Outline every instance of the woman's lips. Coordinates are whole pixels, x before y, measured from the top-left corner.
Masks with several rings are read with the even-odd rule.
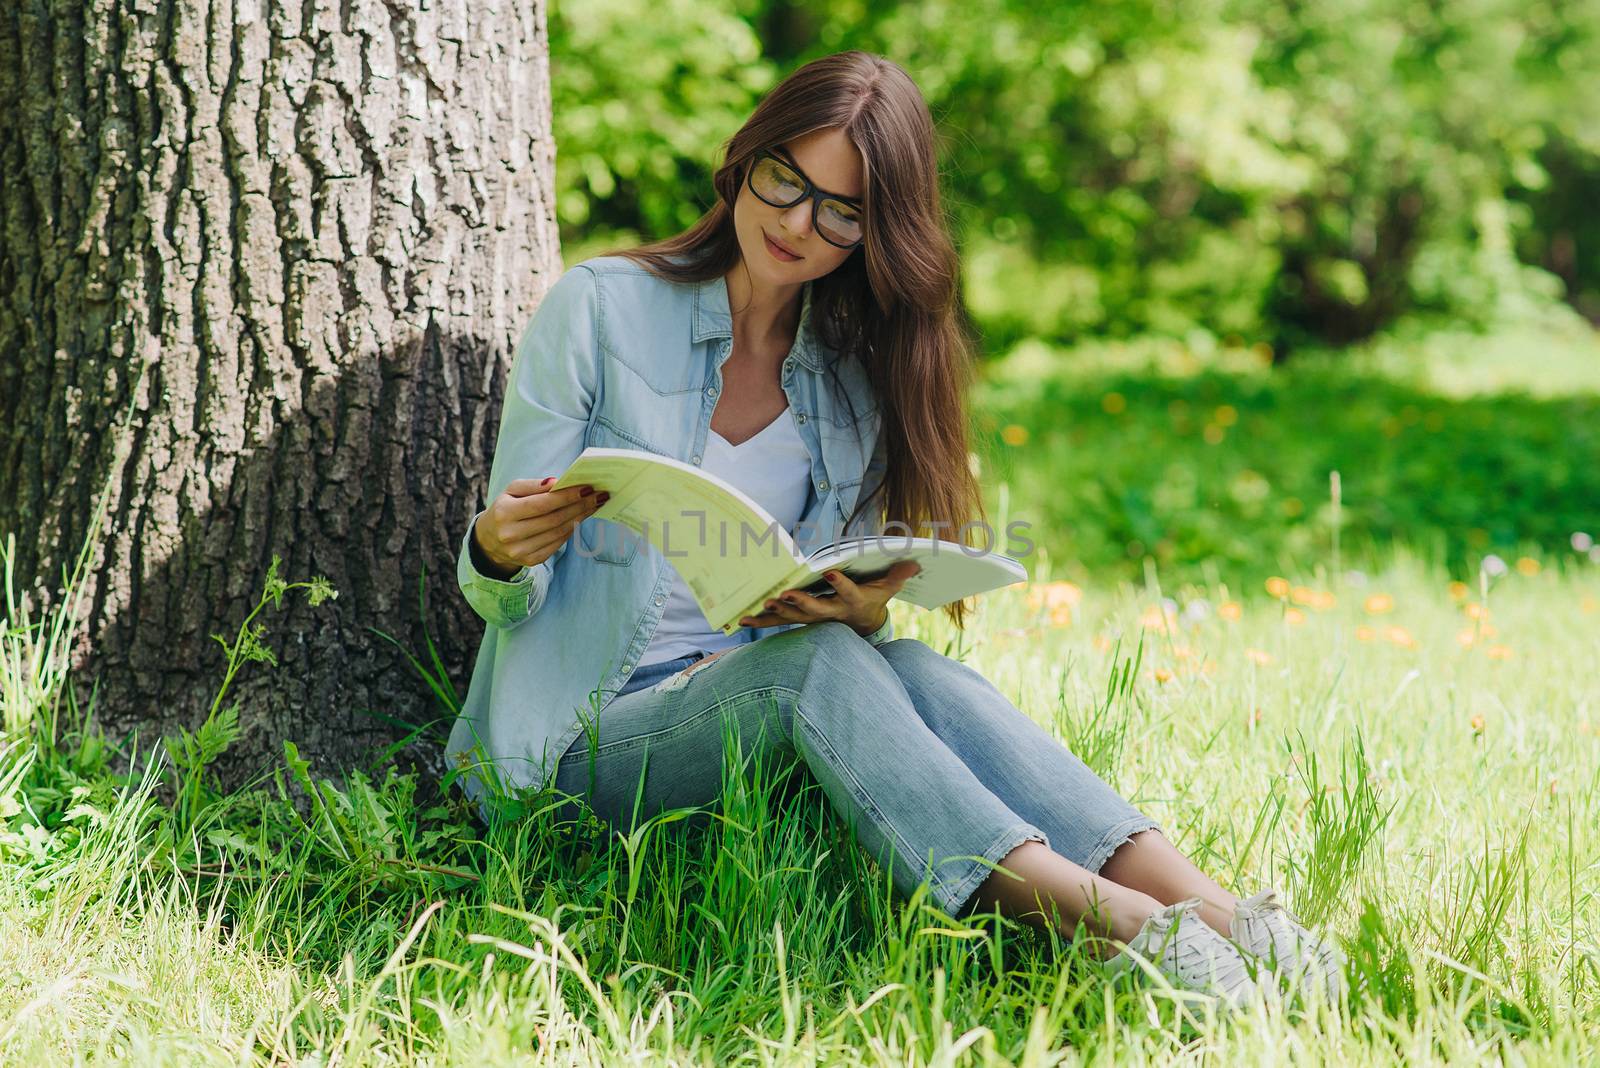
[[[776,258],[784,262],[791,262],[804,258],[797,254],[790,252],[776,242],[763,232],[763,237],[769,251]]]

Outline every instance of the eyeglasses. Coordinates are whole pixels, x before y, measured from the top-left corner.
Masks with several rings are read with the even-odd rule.
[[[748,175],[748,183],[752,192],[765,203],[780,208],[790,207],[806,198],[812,199],[813,228],[823,239],[839,248],[853,248],[863,240],[862,208],[858,201],[821,191],[794,165],[765,150],[757,152]]]

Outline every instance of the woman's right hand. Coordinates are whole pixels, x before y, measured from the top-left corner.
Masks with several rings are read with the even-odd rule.
[[[580,522],[594,513],[610,496],[605,492],[595,493],[589,485],[570,486],[556,491],[547,487],[557,479],[553,476],[543,479],[514,479],[479,517],[474,527],[474,537],[485,558],[507,576],[513,575],[524,565],[533,566],[549,558],[570,536]]]

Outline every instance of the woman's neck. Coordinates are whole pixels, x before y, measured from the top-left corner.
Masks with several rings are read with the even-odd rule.
[[[790,286],[772,286],[752,279],[742,262],[733,267],[725,277],[730,312],[737,340],[757,351],[775,350],[786,353],[792,345],[797,330],[803,283]]]

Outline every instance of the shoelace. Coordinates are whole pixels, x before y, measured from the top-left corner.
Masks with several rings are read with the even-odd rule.
[[[1271,947],[1259,947],[1259,939],[1250,938],[1246,947],[1272,965],[1291,974],[1301,973],[1342,986],[1343,956],[1332,943],[1307,930],[1298,918],[1283,905],[1274,889],[1266,889],[1241,902],[1235,915],[1242,916],[1242,930],[1234,932],[1236,937],[1250,934],[1258,927]]]
[[[1254,981],[1247,963],[1232,944],[1205,924],[1196,911],[1202,901],[1195,898],[1178,902],[1154,913],[1129,948],[1153,961],[1163,961],[1186,988],[1219,990],[1226,999],[1237,1004],[1247,998]]]

